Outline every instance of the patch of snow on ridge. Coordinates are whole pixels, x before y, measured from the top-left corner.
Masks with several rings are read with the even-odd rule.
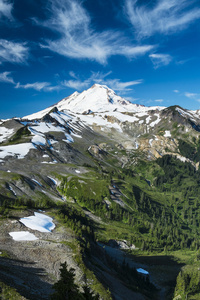
[[[171,135],[170,131],[165,131],[164,137],[171,137]]]
[[[27,231],[22,231],[18,232],[10,232],[9,235],[16,241],[34,241],[38,239],[35,235]]]
[[[53,178],[48,176],[49,179],[56,185],[58,185],[58,182]]]
[[[17,155],[18,159],[23,159],[28,153],[30,149],[35,149],[35,147],[31,144],[33,143],[24,143],[20,144],[5,146],[1,146],[0,149],[0,158],[5,158],[7,156],[13,156]]]
[[[62,140],[68,142],[69,143],[73,143],[74,141],[70,134],[65,133],[65,135],[67,139],[68,140]]]
[[[106,120],[108,119],[104,119],[101,115],[95,115],[95,117],[90,115],[85,115],[81,116],[82,123],[83,122],[84,122],[88,125],[92,125],[96,124],[98,126],[104,126],[108,128],[114,128],[120,132],[122,132],[122,130],[119,124],[115,123],[111,123]]]
[[[161,119],[159,115],[160,114],[155,114],[156,117],[157,115],[157,119],[150,124],[151,127],[153,127],[161,121]]]
[[[141,273],[147,275],[149,274],[149,272],[141,268],[137,268],[139,269],[136,269],[138,273]]]
[[[152,147],[152,145],[153,139],[150,139],[149,142],[150,147]]]
[[[55,224],[53,223],[53,219],[50,217],[40,213],[34,212],[34,216],[24,217],[26,218],[21,218],[20,221],[22,223],[27,227],[31,229],[40,231],[41,232],[50,232],[55,228]]]
[[[151,120],[151,116],[148,116],[146,119],[146,124],[149,124],[150,120]]]
[[[29,120],[40,119],[46,115],[53,107],[49,107],[41,111],[34,113],[30,115],[24,116],[22,119],[26,120],[27,119]]]
[[[36,179],[32,179],[32,181],[33,181],[37,184],[42,187],[42,186]]]
[[[187,110],[188,111],[186,111],[182,109],[177,107],[176,110],[182,115],[187,118],[188,116],[191,120],[196,121],[194,120],[194,116],[193,113],[195,112]]]
[[[38,145],[45,146],[46,144],[46,140],[43,136],[39,135],[35,135],[32,139],[32,143],[36,145]]]
[[[16,193],[13,189],[12,186],[9,185],[9,189],[16,197]]]
[[[50,116],[56,120],[61,124],[65,126],[66,124],[66,122],[62,119],[64,118],[60,117],[57,113],[50,113]]]
[[[1,143],[12,135],[14,131],[14,129],[9,129],[5,127],[1,127],[0,130],[0,143]]]

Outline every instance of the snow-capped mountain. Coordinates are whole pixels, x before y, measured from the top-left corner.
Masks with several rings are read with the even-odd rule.
[[[159,106],[153,107],[146,107],[138,104],[134,104],[119,96],[111,89],[104,85],[94,84],[91,88],[81,93],[75,92],[71,95],[69,97],[65,98],[56,104],[46,109],[34,114],[23,117],[30,120],[43,117],[46,114],[53,108],[56,107],[60,111],[67,110],[73,113],[85,114],[96,113],[114,112],[116,111],[124,113],[129,112],[138,113],[156,109],[161,110],[164,108]]]
[[[23,118],[16,118],[0,122],[0,167],[4,169],[10,169],[17,160],[29,159],[28,164],[37,157],[37,163],[41,165],[40,169],[44,168],[44,164],[73,163],[89,162],[83,151],[94,151],[94,144],[97,153],[99,142],[113,143],[128,151],[137,151],[144,154],[147,159],[154,159],[168,153],[180,157],[179,146],[178,139],[185,139],[185,136],[190,132],[189,139],[197,138],[200,130],[199,111],[189,111],[177,106],[167,108],[158,106],[154,107],[147,107],[140,105],[134,104],[117,95],[115,92],[106,86],[95,84],[89,89],[80,93],[76,92],[54,105],[43,110]]]

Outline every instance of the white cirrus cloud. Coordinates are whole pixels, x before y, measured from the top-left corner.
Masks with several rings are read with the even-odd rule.
[[[11,12],[13,7],[13,4],[9,3],[9,2],[4,0],[0,0],[0,19],[2,15],[3,16],[4,16],[10,19],[13,19]]]
[[[76,0],[51,0],[49,10],[52,13],[48,20],[41,22],[35,19],[36,25],[44,26],[59,34],[60,38],[46,40],[41,46],[49,49],[54,52],[67,57],[77,59],[86,59],[98,62],[98,63],[103,64],[107,63],[108,58],[114,55],[121,55],[129,58],[133,58],[145,54],[155,47],[151,45],[132,45],[124,36],[121,31],[107,30],[100,32],[96,32],[92,27],[91,18],[80,2]]]
[[[28,48],[24,43],[20,43],[9,41],[4,39],[0,39],[0,63],[4,62],[19,63],[26,63],[29,53],[29,49]]]
[[[173,90],[174,93],[179,93],[179,90],[175,90],[177,89]]]
[[[43,89],[48,89],[50,87],[50,83],[48,82],[36,82],[34,83],[29,83],[22,85],[24,84],[17,83],[15,87],[16,89],[20,88],[25,89],[34,89],[38,91],[45,90]]]
[[[0,82],[10,83],[15,84],[15,83],[12,77],[8,76],[12,73],[10,72],[2,72],[4,73],[0,73]]]
[[[168,54],[150,54],[149,56],[153,64],[155,69],[159,68],[160,67],[168,65],[172,60],[172,57]]]
[[[160,103],[161,103],[165,100],[161,99],[157,99],[153,101]]]
[[[90,83],[90,80],[86,80],[82,81],[78,79],[73,80],[69,79],[71,80],[64,80],[62,83],[63,86],[71,88],[79,91],[89,87]]]
[[[197,0],[190,1],[186,0],[166,0],[150,1],[146,2],[142,5],[136,0],[125,0],[125,12],[130,22],[133,26],[134,30],[136,34],[139,38],[149,37],[157,33],[166,34],[170,34],[179,31],[188,27],[191,23],[200,18],[200,9],[198,3],[200,2]]]
[[[33,89],[40,92],[40,91],[51,92],[57,90],[59,90],[63,88],[61,85],[52,86],[50,82],[38,82],[22,84],[19,81],[15,86],[16,89]]]
[[[131,91],[132,89],[130,87],[143,83],[143,80],[142,79],[131,81],[126,82],[122,82],[118,79],[109,79],[105,81],[104,80],[104,84],[108,85],[111,88],[116,91],[127,92],[127,91]]]
[[[92,75],[88,78],[84,80],[79,79],[77,75],[73,72],[71,70],[70,75],[73,79],[68,80],[64,80],[61,84],[66,87],[67,87],[80,91],[84,89],[88,88],[95,83],[108,86],[110,88],[116,91],[120,91],[121,93],[125,93],[132,90],[133,89],[129,87],[131,87],[142,83],[143,81],[142,79],[131,81],[123,82],[119,80],[121,79],[111,79],[107,78],[112,72],[110,71],[106,73],[96,72],[92,72]]]
[[[185,92],[184,95],[188,98],[197,100],[196,99],[196,97],[199,95],[195,93]]]

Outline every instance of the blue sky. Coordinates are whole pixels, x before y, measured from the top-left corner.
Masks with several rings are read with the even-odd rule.
[[[134,103],[150,106],[157,105],[168,106],[176,104],[188,109],[200,109],[200,0],[84,0],[0,0],[0,100],[1,106],[0,119],[10,118],[15,116],[20,117],[37,111],[56,103],[76,90],[80,92],[96,83],[107,85],[120,95]]]

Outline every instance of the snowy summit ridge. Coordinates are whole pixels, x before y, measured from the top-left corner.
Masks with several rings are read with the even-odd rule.
[[[96,84],[95,83],[92,87],[85,91],[84,91],[80,94],[74,94],[58,103],[57,108],[60,110],[66,109],[77,113],[83,113],[87,111],[95,112],[99,112],[112,111],[118,109],[122,110],[126,110],[125,107],[128,106],[132,105],[130,102],[119,96],[111,89],[104,85]]]
[[[111,112],[115,111],[122,112],[141,112],[148,111],[154,109],[160,110],[164,108],[158,106],[154,107],[147,107],[140,105],[131,103],[131,102],[119,96],[111,89],[105,85],[95,84],[87,90],[86,90],[81,93],[75,92],[71,95],[65,98],[56,104],[46,109],[28,116],[25,116],[24,119],[28,119],[30,120],[34,119],[41,118],[51,110],[55,107],[60,111],[66,110],[71,112],[80,114],[97,113]]]

